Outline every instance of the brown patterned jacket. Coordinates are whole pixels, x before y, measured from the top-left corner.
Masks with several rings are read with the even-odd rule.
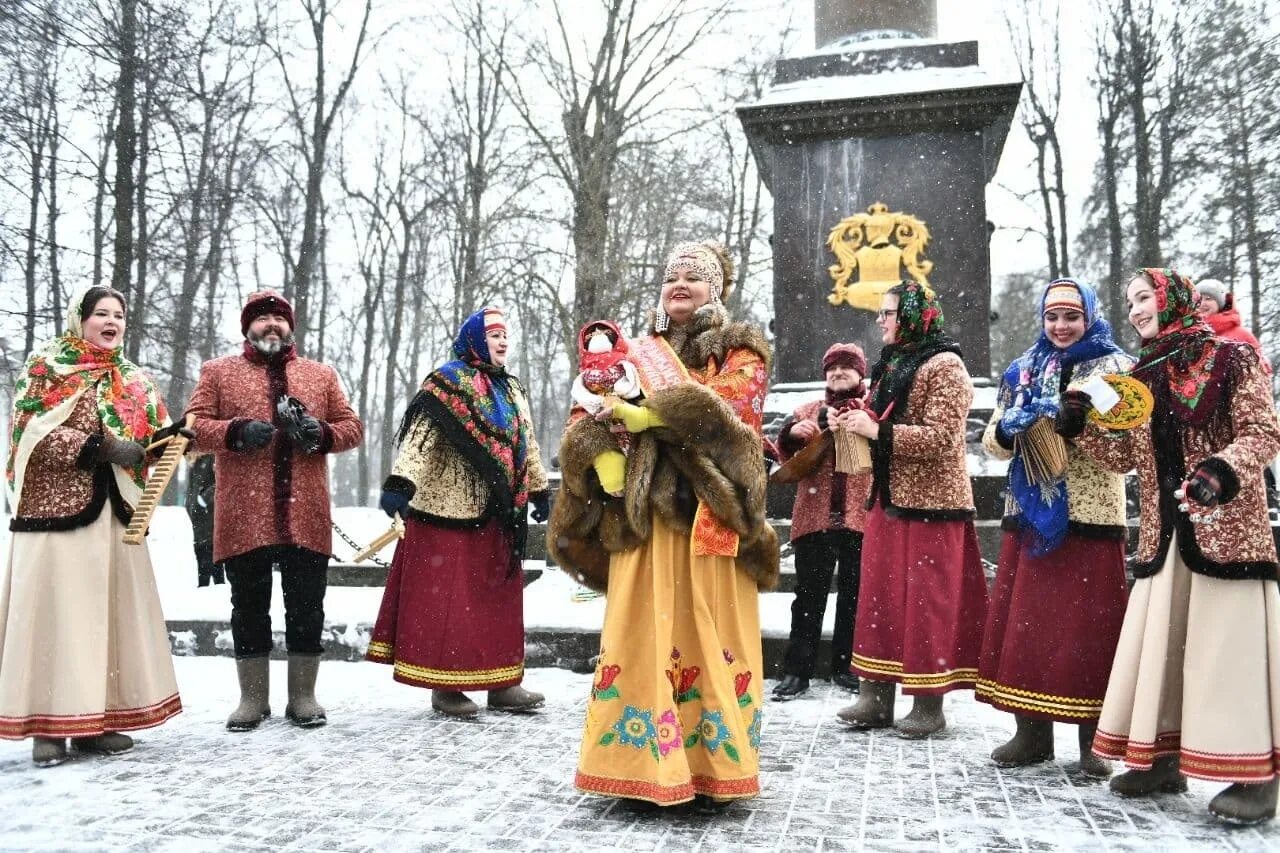
[[[956,353],[942,352],[925,361],[917,370],[908,398],[907,410],[887,429],[888,422],[882,425],[880,438],[872,443],[874,455],[889,458],[887,483],[877,475],[868,504],[868,509],[879,499],[888,514],[903,517],[945,519],[968,519],[974,516],[974,500],[966,460],[965,426],[973,395],[972,382],[961,358]]]
[[[833,492],[836,478],[834,453],[828,452],[814,471],[797,483],[797,490],[791,518],[790,537],[792,541],[809,534],[834,529],[831,521]],[[841,476],[844,487],[842,522],[845,529],[859,532],[863,531],[867,510],[866,505],[871,485],[871,473]],[[801,420],[816,420],[820,411],[827,404],[822,399],[800,405],[784,423],[779,432],[778,445],[784,462],[799,451],[800,446],[790,438],[791,427]]]
[[[1104,468],[1068,441],[1068,465],[1066,477],[1069,529],[1072,533],[1092,538],[1125,538],[1126,527],[1124,477]],[[1077,364],[1067,378],[1069,386],[1076,386],[1094,376],[1127,371],[1132,364],[1132,359],[1125,355],[1109,355]],[[1011,390],[1002,382],[997,401],[997,405],[983,436],[983,447],[992,458],[1007,460],[1013,458],[1014,450],[999,443],[995,431],[1010,401]],[[1011,493],[1005,490],[1004,529],[1015,528],[1019,509]]]
[[[88,525],[97,519],[109,498],[114,513],[122,523],[128,524],[133,510],[124,501],[116,485],[110,464],[99,459],[103,430],[93,389],[82,394],[67,419],[42,439],[34,448],[28,461],[18,508],[9,526],[12,531],[56,531],[69,530]]]
[[[292,544],[325,555],[333,553],[327,455],[356,447],[363,438],[363,426],[347,400],[333,367],[303,358],[266,360],[247,352],[206,361],[186,411],[194,417],[195,444],[198,451],[214,453],[217,488],[215,495],[214,560],[218,562],[270,545]],[[297,451],[281,427],[275,403],[283,393],[298,398],[322,425],[322,439],[319,451],[311,455]],[[248,420],[264,420],[277,425],[276,433],[267,447],[243,453],[230,448]]]
[[[1180,554],[1193,572],[1225,579],[1275,579],[1277,556],[1267,514],[1262,469],[1280,452],[1280,428],[1267,379],[1256,359],[1243,363],[1229,407],[1230,437],[1215,444],[1205,430],[1177,423],[1165,413],[1156,412],[1148,423],[1126,432],[1107,430],[1090,421],[1075,444],[1108,469],[1120,473],[1137,468],[1141,509],[1139,542],[1133,568],[1135,577],[1147,577],[1160,571],[1176,528]],[[1195,521],[1176,507],[1178,501],[1172,493],[1206,459],[1224,483],[1224,494],[1217,518],[1211,522]],[[1177,436],[1171,443],[1154,440],[1153,433]]]

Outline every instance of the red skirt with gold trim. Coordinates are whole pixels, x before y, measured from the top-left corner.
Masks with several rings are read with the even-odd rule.
[[[395,553],[366,658],[371,661],[394,665],[394,680],[413,686],[457,690],[493,690],[520,683],[524,675],[523,575],[520,571],[511,574],[508,535],[494,519],[477,529],[450,528],[410,519]]]
[[[972,520],[920,520],[888,516],[878,503],[868,514],[864,536],[860,588],[851,671],[864,678],[899,682],[908,695],[938,695],[975,686],[988,594],[975,530]]]

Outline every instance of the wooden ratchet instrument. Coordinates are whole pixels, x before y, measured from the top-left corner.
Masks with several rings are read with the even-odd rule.
[[[140,545],[145,541],[145,536],[160,499],[170,482],[190,440],[184,435],[178,434],[150,445],[148,451],[162,446],[165,448],[161,457],[152,467],[145,487],[123,536],[123,544]]]
[[[393,516],[392,527],[370,543],[367,547],[352,558],[352,562],[358,564],[368,559],[392,542],[403,538],[405,534],[405,527],[400,515]]]

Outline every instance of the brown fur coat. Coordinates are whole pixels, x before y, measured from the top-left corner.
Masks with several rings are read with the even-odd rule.
[[[654,512],[671,528],[686,535],[691,531],[695,497],[740,537],[737,565],[766,590],[777,586],[779,557],[777,536],[764,515],[766,480],[760,435],[740,419],[722,396],[704,385],[690,382],[656,392],[643,400],[667,425],[633,435],[627,462],[626,487],[622,498],[609,497],[602,489],[592,463],[600,453],[618,448],[609,427],[586,416],[570,422],[565,431],[559,454],[563,479],[549,522],[548,549],[559,566],[581,583],[603,592],[607,586],[610,554],[636,548],[650,536]],[[746,324],[727,322],[722,311],[701,312],[688,332],[672,328],[667,337],[687,367],[700,371],[712,364],[723,367],[735,350],[756,354],[767,372],[769,347],[759,330]]]

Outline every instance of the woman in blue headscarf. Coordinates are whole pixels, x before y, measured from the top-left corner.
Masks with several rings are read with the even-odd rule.
[[[407,533],[397,548],[366,658],[393,665],[395,681],[432,689],[432,708],[448,716],[475,717],[480,709],[463,691],[488,690],[488,707],[499,711],[526,711],[541,705],[544,697],[520,687],[524,672],[523,578],[521,568],[529,506],[537,522],[545,520],[548,510],[547,485],[523,387],[506,369],[508,342],[503,313],[489,306],[467,318],[452,347],[455,358],[430,373],[405,413],[398,435],[399,453],[379,502],[385,513],[404,518]]]
[[[1015,715],[1016,735],[991,753],[993,761],[1003,767],[1022,766],[1054,758],[1053,720],[1078,725],[1081,767],[1089,775],[1108,776],[1111,769],[1090,750],[1125,609],[1125,500],[1123,476],[1107,472],[1069,443],[1083,431],[1089,399],[1075,388],[1092,377],[1127,371],[1134,361],[1114,343],[1110,326],[1100,315],[1095,288],[1072,278],[1049,282],[1040,300],[1041,332],[1035,343],[1004,372],[995,411],[984,435],[984,446],[994,458],[1010,460],[1003,526],[1005,533],[986,623],[976,698]],[[1061,474],[1046,477],[1027,464],[1028,430],[1044,418],[1066,442],[1068,465]]]

